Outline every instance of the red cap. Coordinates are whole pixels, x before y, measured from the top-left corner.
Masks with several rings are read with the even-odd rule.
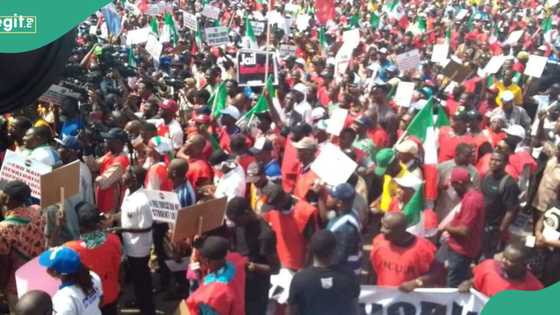
[[[176,101],[171,99],[166,99],[159,105],[160,109],[174,113],[178,111],[178,109],[179,109]]]
[[[466,169],[461,167],[455,167],[452,171],[450,179],[450,183],[465,183],[470,182],[470,175]]]

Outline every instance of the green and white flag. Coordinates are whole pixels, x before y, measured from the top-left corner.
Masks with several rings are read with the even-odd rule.
[[[371,12],[370,15],[370,27],[375,30],[377,30],[379,27],[380,22],[380,18],[377,12]]]
[[[166,13],[164,17],[164,24],[162,33],[161,37],[166,40],[162,40],[162,42],[165,41],[165,42],[169,41],[173,44],[174,48],[176,46],[179,39],[179,35],[176,26],[175,22],[171,14],[170,13]]]
[[[128,51],[128,65],[133,68],[137,68],[137,62],[132,48],[129,48]]]
[[[324,27],[320,27],[319,30],[318,38],[320,46],[323,51],[327,51],[328,47],[328,45],[327,41]]]
[[[159,36],[159,24],[156,18],[154,16],[150,21],[150,27],[152,32],[157,36]]]
[[[264,93],[265,88],[270,98],[275,102],[275,98],[277,100],[276,90],[273,85],[272,76],[269,76],[265,84],[263,91],[257,100],[256,104],[237,121],[236,125],[242,128],[252,127],[250,126],[259,120],[256,116],[258,114],[264,113],[269,111],[268,103]]]
[[[258,49],[258,43],[248,16],[247,14],[245,17],[245,37],[248,42],[247,48],[252,49]]]
[[[221,116],[221,114],[223,110],[226,106],[227,94],[225,83],[222,82],[211,97],[208,102],[210,104],[211,108],[211,115],[215,118]]]
[[[418,16],[416,22],[416,26],[420,32],[421,31],[422,33],[426,32],[427,27],[427,23],[426,18],[425,16]]]

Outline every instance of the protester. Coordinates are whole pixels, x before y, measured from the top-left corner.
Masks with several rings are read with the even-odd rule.
[[[45,292],[37,290],[29,291],[22,296],[21,296],[15,308],[15,315],[25,315],[48,314],[52,314],[53,310],[53,305],[50,296]]]

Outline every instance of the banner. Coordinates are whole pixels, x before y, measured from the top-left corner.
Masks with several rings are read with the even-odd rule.
[[[364,311],[363,314],[372,315],[422,315],[426,314],[437,315],[479,315],[488,298],[475,290],[471,290],[471,293],[459,293],[457,289],[448,288],[422,289],[418,289],[410,293],[405,293],[400,291],[396,288],[389,288],[373,286],[361,286],[359,302]]]
[[[228,28],[220,26],[221,27],[210,27],[205,29],[206,41],[206,43],[210,46],[219,46],[228,44],[229,40],[228,32]]]
[[[264,86],[265,84],[267,75],[273,75],[274,84],[277,84],[278,80],[278,72],[275,53],[271,52],[266,52],[258,50],[242,49],[238,51],[237,58],[237,80],[240,86]],[[268,69],[266,69],[266,54],[268,54]]]

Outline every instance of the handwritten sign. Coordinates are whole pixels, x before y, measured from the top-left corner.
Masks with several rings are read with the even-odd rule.
[[[394,100],[399,106],[408,108],[410,106],[414,92],[415,84],[414,82],[407,82],[401,81],[398,85],[395,94]]]
[[[31,190],[31,196],[34,198],[41,199],[41,176],[52,171],[51,167],[42,163],[25,157],[13,151],[7,150],[0,172],[0,179],[2,180],[9,181],[18,180],[23,182],[29,186]]]
[[[220,9],[216,7],[209,5],[205,5],[201,13],[202,15],[214,20],[218,20],[220,12]]]
[[[397,55],[396,60],[398,69],[403,72],[416,69],[420,63],[420,54],[418,49],[414,49],[409,51],[408,51],[399,55]]]
[[[181,208],[180,203],[178,197],[176,193],[172,192],[153,190],[144,190],[144,192],[149,201],[149,206],[151,210],[154,221],[172,223],[176,222],[177,215],[177,211]]]
[[[284,44],[280,46],[279,50],[279,54],[281,58],[286,58],[290,56],[295,56],[296,50],[296,46],[294,45],[286,45]]]
[[[196,32],[198,29],[198,21],[196,16],[185,11],[183,11],[183,22],[186,28],[191,29],[191,30]]]
[[[206,39],[206,43],[210,46],[218,46],[225,45],[229,42],[228,29],[229,28],[225,27],[219,26],[221,27],[214,27],[206,28],[205,31]]]

